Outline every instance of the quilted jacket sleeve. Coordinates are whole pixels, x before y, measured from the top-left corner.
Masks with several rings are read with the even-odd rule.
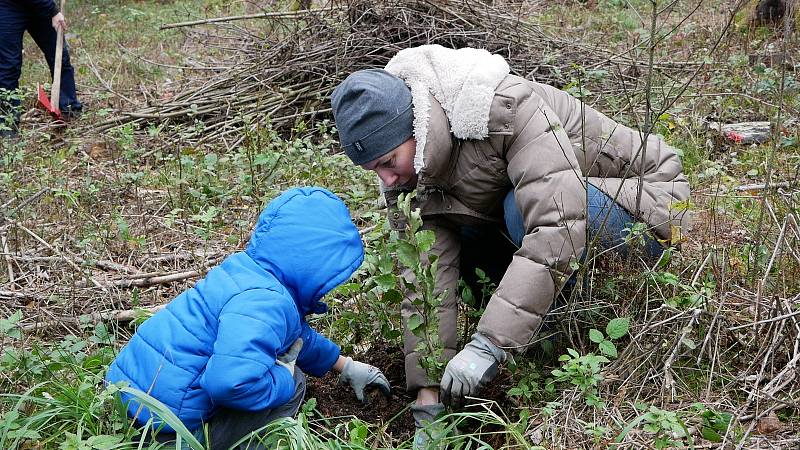
[[[340,347],[312,328],[303,320],[302,329],[303,346],[297,360],[297,366],[304,372],[318,377],[322,377],[329,371],[340,355]]]
[[[491,338],[496,344],[508,348],[519,348],[527,345],[538,331],[543,317],[547,312],[557,291],[570,274],[570,262],[582,254],[585,243],[585,219],[586,191],[581,178],[580,170],[569,139],[556,115],[537,94],[519,98],[514,123],[514,133],[506,139],[506,157],[509,177],[514,187],[516,202],[523,216],[526,234],[489,303],[478,325],[478,330]]]
[[[241,293],[229,300],[220,314],[218,332],[212,353],[200,383],[216,405],[236,409],[252,411],[275,407],[286,403],[294,393],[294,383],[292,374],[286,368],[275,363],[277,356],[285,351],[300,333],[300,317],[292,299],[275,291],[263,289],[256,289]]]

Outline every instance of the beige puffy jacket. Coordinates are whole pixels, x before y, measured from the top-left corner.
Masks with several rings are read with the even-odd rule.
[[[417,196],[425,227],[436,232],[434,251],[439,255],[438,290],[448,292],[440,309],[440,333],[447,359],[457,353],[457,309],[456,288],[459,277],[460,229],[463,225],[503,224],[503,198],[512,189],[523,217],[526,235],[490,300],[477,328],[503,349],[523,349],[534,337],[556,294],[571,273],[570,264],[582,254],[586,239],[586,181],[590,182],[649,225],[657,237],[668,242],[677,228],[688,224],[685,206],[690,192],[678,154],[659,137],[651,134],[644,149],[640,133],[613,121],[561,90],[508,74],[508,67],[499,56],[475,49],[452,50],[437,46],[424,46],[401,51],[385,68],[406,81],[413,93],[417,150],[415,165],[418,170]],[[406,331],[405,342],[407,382],[410,389],[437,384],[437,380],[427,380],[414,350],[418,339]],[[395,190],[387,192],[391,222],[401,218],[392,207]],[[415,311],[409,299],[403,305],[404,318]],[[636,196],[642,173],[642,196]]]

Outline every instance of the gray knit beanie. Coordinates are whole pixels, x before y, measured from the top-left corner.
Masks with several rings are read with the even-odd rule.
[[[331,98],[332,108],[342,147],[347,156],[356,164],[360,165],[376,159],[392,150],[413,136],[413,117],[412,98],[410,90],[401,79],[382,69],[368,69],[351,73],[333,92]]]

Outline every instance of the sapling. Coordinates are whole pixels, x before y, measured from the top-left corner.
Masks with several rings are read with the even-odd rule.
[[[446,292],[435,293],[438,256],[430,252],[435,240],[434,232],[430,230],[422,230],[422,221],[419,208],[413,209],[411,205],[414,193],[400,195],[398,199],[398,207],[407,220],[404,230],[398,235],[395,249],[398,261],[403,268],[409,269],[406,273],[409,277],[401,277],[404,289],[410,294],[415,311],[407,318],[407,328],[420,339],[414,350],[420,355],[419,362],[429,379],[440,380],[444,370],[443,353],[443,346],[439,337],[439,321],[437,312]]]

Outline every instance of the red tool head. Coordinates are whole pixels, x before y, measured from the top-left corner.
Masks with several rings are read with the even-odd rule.
[[[41,85],[37,85],[38,89],[38,98],[39,104],[52,114],[56,118],[60,120],[62,117],[61,112],[58,105],[52,105],[44,89]]]

